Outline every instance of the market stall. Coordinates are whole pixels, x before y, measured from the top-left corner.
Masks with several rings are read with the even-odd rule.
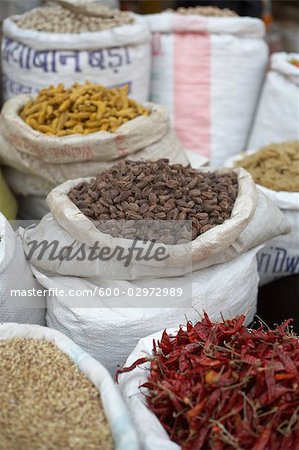
[[[0,168],[0,450],[294,450],[299,448],[299,326],[299,49],[284,46],[276,14],[282,14],[267,1],[257,2],[254,9],[235,2],[231,10],[219,2],[199,2],[191,8],[188,2],[135,2],[56,0],[5,4],[2,27],[1,61]]]

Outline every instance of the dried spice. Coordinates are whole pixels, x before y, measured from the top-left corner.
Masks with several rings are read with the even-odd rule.
[[[221,8],[210,6],[196,6],[194,7],[186,7],[188,8],[182,7],[178,8],[175,12],[176,12],[183,15],[197,15],[209,17],[238,17],[237,13],[227,8]],[[174,10],[169,10],[172,11]]]
[[[139,221],[189,221],[192,226],[192,240],[228,219],[229,219],[238,193],[238,182],[236,173],[230,170],[224,173],[199,171],[179,164],[170,165],[168,159],[161,159],[155,162],[147,161],[122,161],[101,174],[89,182],[83,182],[71,189],[68,196],[80,210],[89,218],[96,221],[101,221],[101,230],[116,236],[131,238],[137,237],[134,225]],[[133,227],[131,232],[127,229],[129,221],[133,221]],[[158,234],[154,238],[160,242],[164,242]],[[164,233],[159,225],[157,232]]]
[[[51,86],[41,90],[36,98],[27,102],[20,112],[20,117],[32,128],[47,135],[64,136],[78,134],[88,134],[103,131],[114,132],[122,125],[130,120],[142,115],[149,116],[149,110],[138,104],[135,100],[128,98],[128,85],[118,88],[110,89],[103,86],[87,82],[82,85],[76,83],[69,89],[65,88],[64,84],[60,84],[56,87]]]
[[[70,5],[63,6],[52,4],[36,8],[22,15],[13,18],[14,22],[21,28],[50,33],[70,33],[97,32],[119,26],[130,24],[134,22],[132,15],[126,12],[123,12],[117,9],[110,9],[102,5],[92,4],[86,6],[86,2],[81,2],[80,8],[73,6],[69,1]]]
[[[235,162],[235,167],[242,167],[248,171],[253,177],[255,182],[270,189],[277,191],[299,192],[299,141],[290,141],[279,144],[271,144],[264,147],[259,150],[256,153],[244,156],[241,160]]]
[[[56,449],[96,450],[101,449],[113,450],[114,446],[111,431],[102,406],[99,392],[74,363],[51,342],[40,340],[19,338],[0,340],[0,450],[33,450]]]
[[[218,323],[212,323],[206,313],[203,319],[193,326],[189,321],[186,328],[180,328],[176,336],[171,336],[164,330],[161,340],[153,343],[153,355],[149,358],[142,358],[129,367],[119,370],[117,375],[128,372],[145,363],[151,363],[147,381],[140,387],[146,389],[145,396],[149,409],[156,414],[171,439],[180,445],[183,450],[242,450],[293,450],[299,448],[299,344],[298,337],[291,333],[288,326],[291,319],[271,330],[261,325],[257,330],[250,330],[244,326],[245,315]]]

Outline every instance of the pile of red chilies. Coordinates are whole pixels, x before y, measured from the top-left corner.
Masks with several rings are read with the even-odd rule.
[[[245,316],[213,324],[205,313],[203,320],[194,325],[188,323],[185,329],[181,328],[175,336],[169,336],[165,330],[160,341],[153,343],[153,358],[141,358],[130,367],[120,370],[118,374],[130,371],[142,364],[150,361],[150,369],[147,381],[141,387],[146,389],[145,394],[148,406],[156,415],[172,440],[178,444],[185,450],[229,450],[233,449],[246,450],[276,450],[299,449],[299,342],[297,337],[288,330],[289,320],[271,331],[261,325],[257,330],[249,329],[244,326]]]

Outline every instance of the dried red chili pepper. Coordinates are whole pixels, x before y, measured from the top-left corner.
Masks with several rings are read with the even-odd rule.
[[[244,325],[246,317],[242,316],[219,323],[213,323],[205,313],[203,319],[194,326],[189,322],[172,337],[164,330],[160,342],[153,343],[153,356],[149,358],[142,358],[129,367],[118,371],[118,375],[129,371],[146,362],[150,362],[150,368],[147,382],[143,386],[147,391],[145,395],[148,406],[157,416],[172,440],[179,444],[183,450],[228,450],[232,449],[257,450],[285,450],[299,448],[299,342],[297,337],[288,331],[289,320],[272,330],[260,326],[257,330],[249,330]]]

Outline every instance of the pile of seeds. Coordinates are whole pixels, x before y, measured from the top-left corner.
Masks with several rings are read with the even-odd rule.
[[[234,166],[242,167],[251,173],[256,183],[276,191],[299,192],[299,141],[291,141],[278,144],[271,144],[262,148],[254,154],[244,156],[241,160],[236,162]]]
[[[176,10],[177,13],[184,15],[197,15],[209,17],[235,17],[239,15],[235,12],[227,8],[222,9],[217,7],[207,6],[197,6],[195,7],[189,7],[187,8],[181,7]]]
[[[161,159],[157,162],[145,161],[123,161],[99,175],[90,182],[81,183],[69,191],[69,197],[86,216],[96,221],[101,221],[107,233],[129,238],[147,238],[143,236],[136,236],[136,230],[134,226],[139,220],[154,221],[189,221],[192,225],[192,235],[193,239],[229,219],[238,193],[238,183],[237,176],[232,170],[225,173],[210,172],[202,172],[180,164],[170,165],[168,159]],[[126,221],[133,221],[131,234],[127,229],[120,228],[126,225]],[[156,241],[165,242],[159,238],[159,228],[156,232]],[[115,229],[117,233],[112,234]],[[161,234],[165,234],[162,229]]]
[[[36,8],[20,16],[13,19],[16,24],[21,28],[26,29],[31,29],[43,32],[54,33],[71,33],[96,32],[127,24],[131,24],[134,20],[130,14],[116,9],[110,9],[101,5],[91,5],[87,11],[90,14],[79,13],[72,9],[53,4],[42,7]],[[91,16],[92,11],[97,16]]]
[[[79,134],[88,134],[100,131],[114,132],[123,124],[141,115],[149,115],[149,111],[132,99],[128,98],[128,85],[120,88],[108,89],[101,85],[93,84],[88,82],[82,85],[75,83],[71,88],[66,89],[62,83],[55,87],[51,86],[41,90],[35,99],[28,101],[20,112],[20,117],[30,126],[34,129],[48,135],[55,135],[60,137],[68,135]]]
[[[99,449],[112,450],[114,446],[110,428],[104,413],[99,393],[93,385],[71,360],[51,342],[33,339],[16,338],[0,341],[0,448],[4,450],[33,450],[56,449],[94,450]]]

